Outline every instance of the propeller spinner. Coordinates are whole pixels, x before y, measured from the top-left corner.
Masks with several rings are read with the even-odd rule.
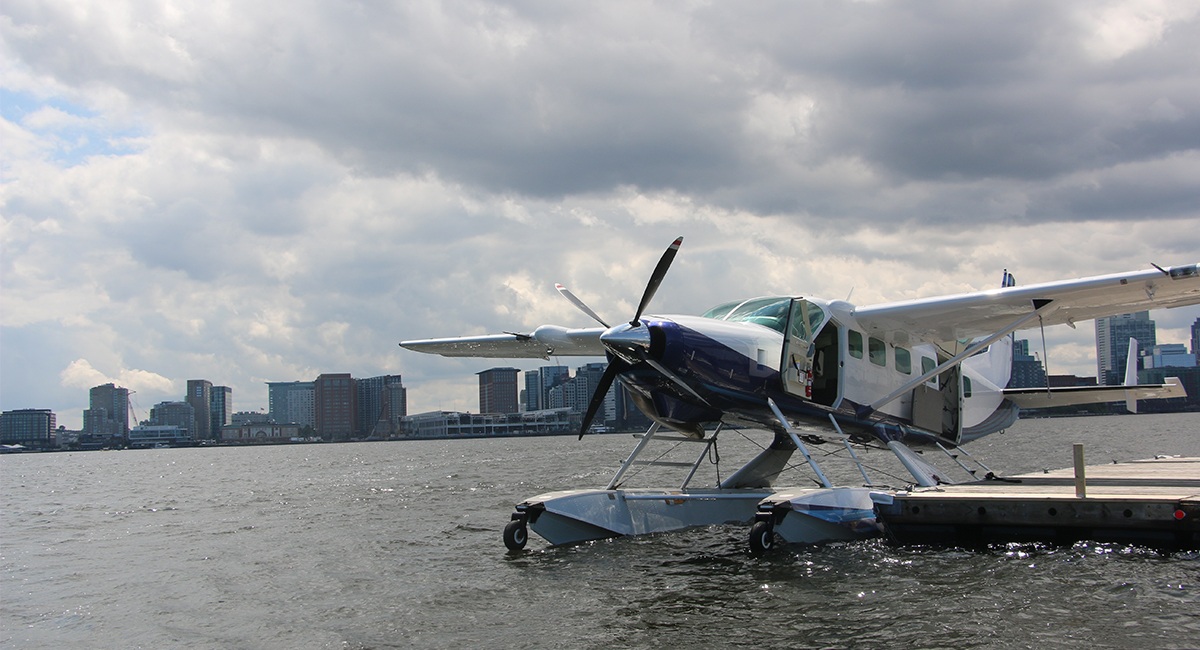
[[[640,320],[645,309],[649,305],[671,265],[682,243],[683,236],[676,239],[665,251],[652,273],[633,318],[627,323],[611,326],[602,319],[582,301],[561,284],[556,284],[556,289],[576,307],[608,329],[600,337],[601,343],[611,352],[613,357],[602,375],[589,403],[581,425],[580,438],[587,432],[606,395],[617,376],[640,361],[649,362],[657,369],[678,383],[677,378],[646,356],[650,343],[649,333]]]

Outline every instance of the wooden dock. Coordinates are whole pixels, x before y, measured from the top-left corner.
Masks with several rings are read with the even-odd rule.
[[[885,497],[876,502],[876,511],[887,535],[894,543],[975,545],[1012,542],[1042,542],[1068,544],[1083,540],[1140,544],[1169,549],[1200,549],[1200,458],[1170,457],[1083,467],[1079,454],[1081,472],[1072,468],[931,488],[917,488],[892,494],[890,504]]]

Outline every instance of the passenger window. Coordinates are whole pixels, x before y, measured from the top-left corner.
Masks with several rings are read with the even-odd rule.
[[[849,353],[853,358],[862,359],[863,357],[863,339],[862,334],[856,331],[850,330],[848,334]]]
[[[963,385],[963,394],[964,398],[968,398],[972,396],[972,385],[971,381],[968,377],[964,376],[962,379]]]
[[[920,374],[925,374],[937,367],[937,362],[931,359],[928,356],[920,357]],[[932,386],[937,387],[937,375],[933,375],[935,376],[930,378],[925,382]]]
[[[886,366],[886,346],[883,340],[873,337],[868,337],[868,353],[869,359],[873,364],[881,366]]]
[[[911,374],[911,358],[910,351],[901,347],[897,347],[894,349],[896,370],[904,374]]]

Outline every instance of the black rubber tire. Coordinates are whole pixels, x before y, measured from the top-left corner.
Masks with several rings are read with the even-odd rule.
[[[522,550],[526,545],[528,541],[528,531],[525,522],[517,520],[513,520],[508,523],[504,530],[503,537],[505,545],[509,550],[516,551]]]
[[[774,547],[774,534],[773,527],[767,522],[763,521],[759,521],[754,523],[751,529],[749,537],[749,544],[751,552],[755,557],[760,556],[769,551]]]

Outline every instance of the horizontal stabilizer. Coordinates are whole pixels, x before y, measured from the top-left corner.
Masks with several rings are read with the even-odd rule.
[[[1161,384],[1146,384],[1131,386],[1088,386],[1076,387],[1004,389],[1003,395],[1022,409],[1026,409],[1115,402],[1125,402],[1129,400],[1182,398],[1188,395],[1178,378],[1170,377]]]

